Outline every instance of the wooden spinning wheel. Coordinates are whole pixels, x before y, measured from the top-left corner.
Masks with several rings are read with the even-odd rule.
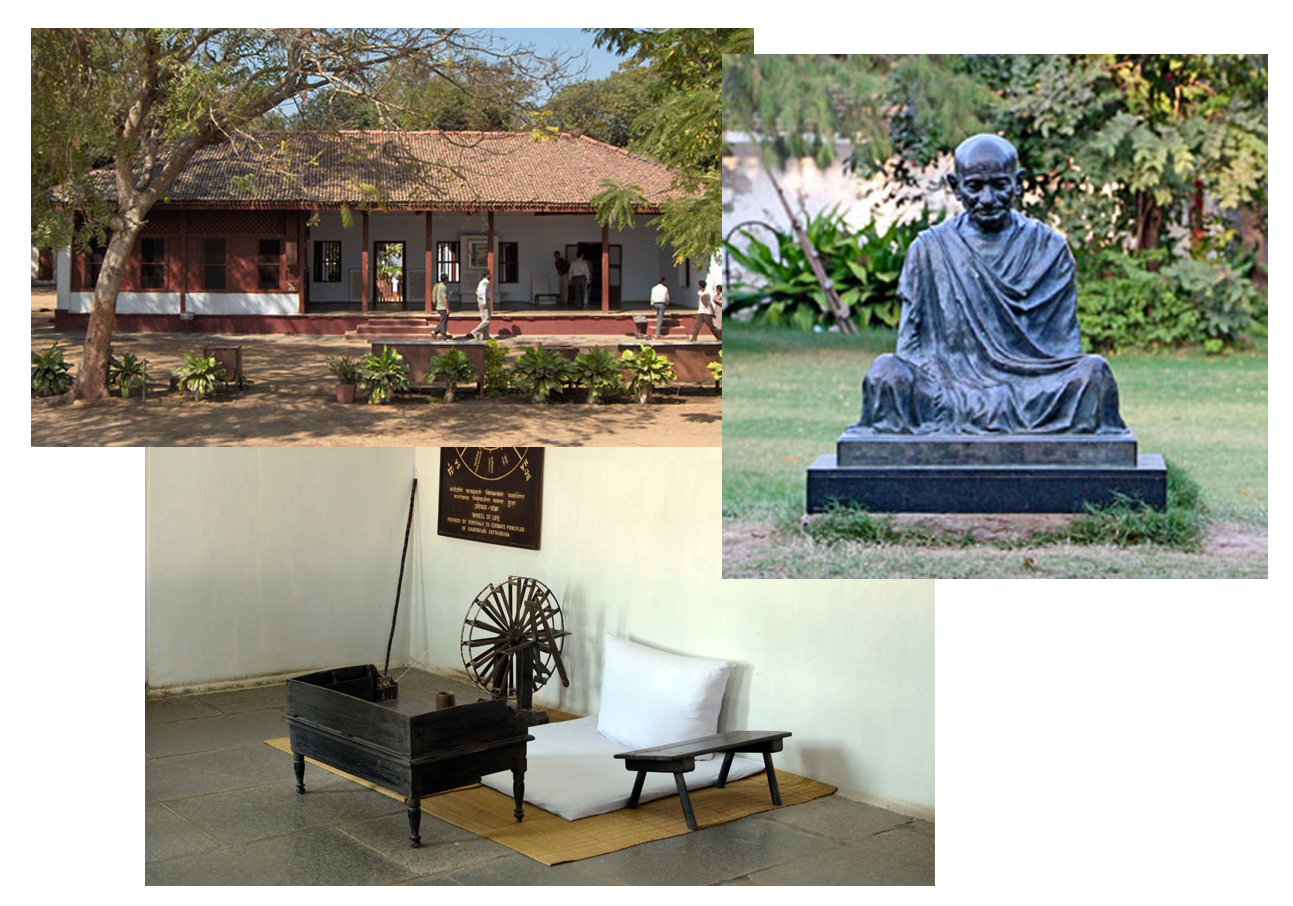
[[[502,585],[490,584],[480,592],[470,606],[464,622],[461,637],[461,648],[463,663],[471,680],[498,699],[515,699],[520,709],[531,709],[533,692],[545,685],[555,672],[565,687],[570,685],[561,656],[566,631],[559,603],[550,590],[536,579],[511,575]]]

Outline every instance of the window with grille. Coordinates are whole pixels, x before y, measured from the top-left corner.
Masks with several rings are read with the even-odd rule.
[[[222,238],[208,238],[203,241],[203,288],[209,290],[222,290],[226,288],[227,282],[227,263],[226,240]]]
[[[258,268],[258,289],[278,289],[281,284],[281,261],[282,241],[278,239],[259,239]]]
[[[164,290],[166,286],[165,259],[165,240],[160,238],[153,238],[141,237],[140,242],[140,288],[144,290]]]
[[[318,283],[339,283],[341,279],[341,241],[320,240],[314,242],[314,280]]]
[[[435,270],[435,275],[437,279],[442,273],[447,275],[447,283],[460,283],[460,253],[458,241],[440,241],[435,244],[436,265]]]
[[[518,248],[518,242],[505,242],[499,241],[498,283],[517,283],[519,279]]]

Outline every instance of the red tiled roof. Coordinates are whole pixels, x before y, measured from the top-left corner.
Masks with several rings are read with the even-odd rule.
[[[171,187],[164,200],[175,205],[322,206],[376,202],[392,207],[489,208],[544,210],[588,210],[604,179],[640,186],[653,211],[671,194],[671,170],[657,163],[594,139],[564,134],[537,139],[526,133],[420,131],[349,131],[338,134],[307,132],[263,133],[200,149]],[[101,171],[105,190],[112,191],[111,171]]]

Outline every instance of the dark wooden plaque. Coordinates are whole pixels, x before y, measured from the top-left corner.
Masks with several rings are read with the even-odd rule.
[[[441,447],[437,530],[440,535],[488,543],[538,550],[540,546],[543,460],[544,447]]]

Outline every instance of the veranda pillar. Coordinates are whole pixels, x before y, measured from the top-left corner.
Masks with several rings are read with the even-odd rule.
[[[602,246],[601,251],[601,308],[604,313],[609,311],[609,235],[607,226],[602,226],[601,233]]]

